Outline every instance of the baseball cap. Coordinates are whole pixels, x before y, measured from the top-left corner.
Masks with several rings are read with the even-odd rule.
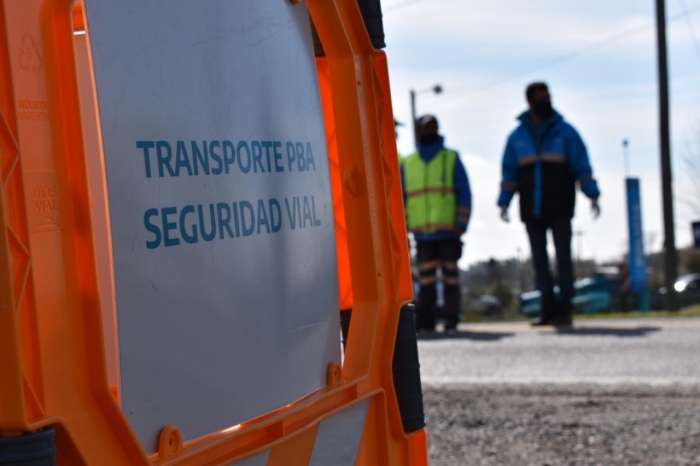
[[[418,118],[417,125],[420,128],[427,126],[432,123],[433,123],[437,128],[438,124],[437,118],[433,115],[427,114]]]

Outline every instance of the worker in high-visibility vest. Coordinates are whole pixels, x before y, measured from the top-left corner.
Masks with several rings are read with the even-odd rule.
[[[437,269],[441,268],[444,287],[444,308],[442,317],[447,332],[456,330],[460,312],[460,293],[457,261],[461,258],[463,244],[460,238],[467,230],[471,212],[471,193],[467,172],[456,151],[444,147],[444,138],[438,134],[438,121],[433,115],[425,115],[417,120],[417,152],[404,159],[401,168],[408,229],[413,234],[416,241],[420,288],[416,310],[416,324],[419,330],[434,331],[438,316],[436,311],[437,291]]]

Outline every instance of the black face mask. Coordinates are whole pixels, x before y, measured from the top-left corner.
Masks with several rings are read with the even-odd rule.
[[[437,134],[425,134],[427,135],[423,135],[419,136],[419,143],[424,146],[431,145],[439,141],[441,137]]]
[[[533,111],[540,119],[546,120],[550,118],[554,113],[552,105],[550,100],[545,100],[541,101],[533,103]]]

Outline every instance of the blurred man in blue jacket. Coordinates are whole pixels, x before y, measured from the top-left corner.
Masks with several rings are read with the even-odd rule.
[[[526,95],[529,109],[519,116],[520,125],[509,136],[503,158],[501,191],[498,201],[502,219],[508,223],[508,207],[515,193],[519,193],[521,219],[525,223],[531,247],[538,288],[541,293],[541,315],[532,325],[570,326],[572,322],[572,300],[574,293],[574,274],[571,253],[572,228],[570,224],[575,212],[576,183],[591,201],[592,212],[596,219],[600,213],[598,202],[600,192],[594,179],[586,148],[578,132],[553,109],[547,85],[540,81],[527,86]],[[553,290],[554,282],[550,271],[547,250],[547,230],[551,230],[557,257],[558,282],[560,291],[558,304]]]
[[[456,151],[444,147],[444,137],[439,135],[437,118],[426,114],[417,120],[417,152],[405,158],[401,165],[401,172],[408,229],[413,233],[417,246],[417,256],[420,278],[420,289],[416,310],[416,322],[419,330],[434,330],[436,322],[437,292],[436,287],[438,267],[442,272],[444,291],[444,311],[445,331],[456,331],[460,310],[460,293],[457,263],[462,253],[461,235],[466,232],[471,214],[471,194],[467,173]]]

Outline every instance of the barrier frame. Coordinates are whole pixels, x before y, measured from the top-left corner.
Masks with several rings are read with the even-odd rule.
[[[273,413],[184,444],[175,425],[163,429],[157,453],[147,457],[131,430],[107,381],[87,167],[73,37],[74,30],[84,27],[82,11],[72,0],[0,0],[0,303],[0,436],[17,436],[52,427],[56,430],[57,465],[227,465],[265,450],[271,450],[268,465],[307,465],[320,422],[369,399],[369,407],[356,464],[379,465],[427,465],[426,431],[404,434],[393,385],[391,366],[400,306],[413,298],[386,55],[372,48],[356,0],[306,0],[307,5],[327,55],[317,60],[320,72],[328,72],[329,86],[323,91],[325,108],[331,98],[342,185],[354,306],[344,365],[330,364],[326,388]],[[43,94],[49,121],[31,134],[46,144],[48,151],[29,150],[20,143],[26,139],[27,124],[20,121],[18,103],[28,91]],[[37,235],[36,214],[31,207],[39,172],[54,181],[58,228]],[[21,64],[14,53],[18,37],[30,37],[43,67],[25,80],[17,78]]]

